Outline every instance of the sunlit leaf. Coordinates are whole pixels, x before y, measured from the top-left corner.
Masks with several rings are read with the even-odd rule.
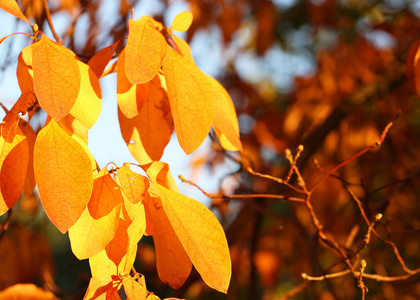
[[[25,121],[21,118],[19,121],[19,127],[20,127],[28,142],[29,159],[27,171],[23,189],[26,196],[30,197],[33,193],[34,189],[36,185],[35,177],[34,173],[33,158],[36,135],[29,123]]]
[[[121,40],[118,40],[111,45],[107,47],[104,48],[98,52],[90,59],[88,63],[89,67],[93,70],[97,77],[98,78],[100,78],[109,62],[112,60],[114,52],[118,45]]]
[[[187,42],[185,41],[181,38],[175,35],[173,35],[173,37],[174,41],[178,48],[181,52],[182,56],[187,59],[192,63],[194,63],[194,60],[191,49]]]
[[[120,127],[123,138],[126,143],[129,150],[136,160],[141,164],[146,164],[158,160],[162,157],[165,148],[169,142],[174,128],[172,117],[166,91],[161,86],[161,80],[158,76],[148,83],[149,87],[148,97],[139,114],[135,117],[131,119],[126,118],[119,109],[118,114]]]
[[[45,210],[50,219],[63,234],[75,223],[82,213],[88,202],[92,193],[93,183],[92,163],[87,153],[80,143],[70,136],[52,119],[38,134],[35,144],[34,155],[34,162],[35,176],[38,187],[41,200]]]
[[[236,112],[232,101],[228,93],[221,84],[214,79],[209,76],[208,78],[212,85],[212,89],[214,93],[215,109],[214,117],[213,126],[218,137],[222,145],[226,150],[235,151],[242,151],[242,146],[241,142],[239,138],[239,127]]]
[[[130,119],[136,116],[139,112],[146,101],[148,97],[149,91],[149,83],[139,84],[132,84],[129,82],[124,69],[125,63],[125,49],[120,53],[117,65],[117,97],[118,105],[121,111],[126,117]]]
[[[129,20],[129,33],[126,48],[126,54],[125,69],[129,82],[133,84],[141,84],[150,81],[158,72],[161,66],[167,50],[166,42],[163,36],[155,27],[149,16],[145,16],[136,21]]]
[[[104,249],[107,244],[113,239],[116,231],[122,203],[123,199],[121,191],[105,167],[98,173],[93,182],[93,189],[91,197],[88,204],[80,217],[74,225],[69,230],[69,234],[72,250],[76,257],[80,259],[85,259],[94,256]]]
[[[117,174],[119,179],[120,186],[128,200],[133,203],[137,203],[141,201],[145,198],[147,190],[149,186],[149,180],[144,176],[138,174],[131,170],[129,166],[129,163],[125,163],[122,167],[117,170]]]
[[[5,141],[1,135],[0,138],[0,215],[4,214],[8,209],[14,205],[21,195],[27,171],[29,158],[28,143],[26,138],[23,134],[19,127],[18,128],[13,140],[11,143]]]
[[[174,19],[171,25],[171,29],[177,31],[182,32],[187,31],[190,26],[191,26],[193,19],[193,15],[192,13],[188,11],[186,11],[179,13]]]
[[[114,282],[111,276],[107,277],[91,277],[89,284],[88,289],[83,299],[86,300],[120,300],[118,293],[118,283]]]
[[[123,282],[124,290],[126,294],[128,300],[145,300],[148,294],[148,291],[139,283],[133,279],[134,278],[130,276],[126,276],[123,278]]]
[[[173,119],[178,140],[185,153],[189,154],[196,150],[203,142],[207,136],[212,125],[214,112],[214,105],[213,94],[210,83],[206,75],[199,70],[195,65],[169,47],[163,63],[163,68],[166,81]]]
[[[32,53],[33,57],[34,89],[40,105],[54,120],[58,121],[68,114],[75,103],[79,92],[81,80],[80,70],[74,54],[68,49],[53,42],[43,34],[40,41],[34,44]]]
[[[58,122],[59,125],[69,131],[68,133],[72,136],[76,136],[82,140],[84,144],[88,145],[88,128],[82,124],[82,122],[78,119],[76,119],[73,115],[69,114],[68,114]]]
[[[0,8],[11,14],[20,19],[26,22],[31,26],[30,22],[28,20],[24,14],[23,14],[15,0],[1,0],[0,4]]]

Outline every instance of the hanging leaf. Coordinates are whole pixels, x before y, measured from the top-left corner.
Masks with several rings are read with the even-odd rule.
[[[123,282],[124,290],[126,294],[128,300],[145,300],[148,294],[148,291],[139,283],[132,278],[134,277],[128,276],[124,276],[123,278]]]
[[[116,231],[122,203],[123,199],[122,194],[120,189],[111,176],[105,167],[95,177],[93,183],[93,191],[88,204],[80,217],[74,225],[69,230],[69,236],[73,253],[79,259],[85,259],[94,256],[104,249],[107,244],[113,239]]]
[[[68,114],[75,103],[79,92],[81,80],[80,70],[74,53],[66,48],[55,43],[42,34],[40,41],[34,44],[32,53],[34,80],[34,90],[40,105],[55,121],[59,121]]]
[[[19,119],[19,125],[28,142],[29,160],[24,185],[23,187],[25,195],[29,197],[32,196],[36,184],[34,172],[33,160],[34,148],[36,137],[36,135],[29,123],[23,120],[24,119]]]
[[[123,190],[124,194],[131,203],[135,204],[141,201],[146,197],[146,193],[148,189],[149,185],[149,180],[144,176],[140,175],[136,173],[130,169],[130,163],[125,163],[122,167],[117,170],[117,173],[119,180],[122,191]]]
[[[192,23],[193,19],[193,15],[192,13],[188,11],[184,11],[184,12],[179,13],[174,19],[172,22],[171,29],[176,31],[183,32],[188,30]]]
[[[18,83],[22,92],[22,94],[27,93],[35,93],[34,90],[33,84],[32,55],[34,44],[32,44],[22,49],[22,50],[18,57],[18,60],[16,72]]]
[[[187,42],[185,41],[181,38],[175,35],[172,36],[172,37],[179,50],[181,51],[182,56],[194,64],[194,60],[191,49]]]
[[[67,133],[52,119],[38,134],[35,144],[34,153],[34,164],[36,183],[37,181],[41,201],[47,214],[54,225],[63,233],[64,233],[75,223],[82,213],[88,202],[92,193],[93,183],[92,163],[88,155],[82,145]]]
[[[110,275],[109,277],[91,277],[88,288],[86,293],[83,299],[86,300],[119,300],[121,299],[118,294],[118,283],[114,282]]]
[[[4,214],[11,207],[15,204],[21,195],[25,180],[29,158],[28,143],[19,126],[13,140],[11,143],[5,141],[1,135],[0,138],[0,215]]]
[[[0,4],[0,8],[11,14],[20,19],[26,22],[31,26],[30,22],[28,20],[24,14],[23,14],[15,0],[1,0]]]
[[[212,87],[206,75],[199,70],[195,65],[177,53],[168,45],[168,52],[163,63],[163,69],[167,86],[171,109],[178,140],[185,153],[189,154],[196,150],[203,142],[209,133],[213,121],[214,109],[214,104]]]
[[[91,128],[97,120],[100,114],[102,102],[101,97],[102,99],[100,85],[97,77],[93,70],[87,65],[79,61],[76,61],[80,71],[81,77],[81,82],[79,92],[76,101],[70,111],[70,114],[80,121],[87,129]]]
[[[114,52],[118,45],[121,40],[121,39],[109,46],[104,48],[98,52],[90,59],[88,63],[89,67],[93,70],[97,77],[98,78],[100,78],[109,62],[112,60]]]
[[[117,96],[118,106],[123,114],[130,119],[136,116],[139,112],[146,101],[148,97],[149,89],[149,83],[141,84],[131,84],[128,80],[124,70],[125,62],[125,50],[123,50],[120,55],[118,60],[117,67]]]
[[[239,136],[239,127],[236,112],[232,101],[228,93],[221,84],[214,79],[209,76],[209,80],[212,86],[212,89],[214,93],[215,109],[214,117],[213,126],[218,137],[223,147],[227,150],[234,151],[238,151],[242,152],[242,145]]]
[[[130,83],[135,84],[141,84],[149,81],[156,76],[161,66],[167,50],[166,42],[163,36],[155,27],[153,23],[152,18],[148,16],[145,16],[136,21],[129,20],[129,33],[126,48],[125,72]]]
[[[153,80],[148,83],[149,89],[148,96],[141,110],[137,116],[131,119],[126,118],[122,112],[118,109],[118,114],[121,132],[124,140],[130,152],[140,164],[146,164],[158,160],[162,157],[165,148],[169,142],[174,128],[172,117],[166,91],[161,87],[162,81],[161,76],[156,76]]]

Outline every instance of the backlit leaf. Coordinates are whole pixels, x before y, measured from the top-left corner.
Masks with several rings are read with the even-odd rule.
[[[167,45],[163,36],[155,27],[149,16],[145,16],[136,21],[129,20],[129,33],[126,48],[126,54],[125,69],[129,82],[133,84],[141,84],[150,81],[158,72],[161,66],[167,50]]]
[[[149,180],[144,176],[138,174],[131,170],[129,166],[129,163],[125,163],[122,167],[117,170],[117,174],[119,179],[120,186],[128,200],[133,203],[137,203],[141,201],[145,198],[147,190],[149,186]]]
[[[19,126],[13,140],[11,143],[5,141],[1,135],[0,138],[0,215],[4,214],[8,209],[14,205],[21,195],[26,175],[29,158],[28,143]]]
[[[88,204],[80,217],[74,225],[69,230],[69,234],[72,250],[76,257],[80,259],[85,259],[94,256],[104,249],[107,244],[113,239],[116,231],[122,203],[123,199],[121,191],[105,167],[98,173],[93,182],[93,189],[91,197]]]
[[[34,44],[32,53],[33,57],[34,89],[40,105],[54,120],[58,121],[68,114],[75,103],[79,93],[81,79],[80,70],[74,54],[68,49],[55,43],[42,34],[40,41]]]
[[[215,112],[214,117],[213,126],[218,137],[222,145],[226,150],[235,151],[242,151],[242,146],[241,142],[239,138],[239,127],[236,112],[232,101],[228,93],[221,84],[214,79],[209,76],[208,78],[212,85],[212,89],[214,93],[214,97],[215,105],[214,104]]]
[[[188,11],[186,11],[179,13],[174,19],[171,25],[171,29],[177,31],[182,32],[187,31],[190,26],[191,26],[193,19],[193,15],[192,13]]]
[[[191,62],[194,63],[194,61],[191,49],[187,42],[185,41],[181,38],[175,35],[173,35],[173,39],[178,48],[181,52],[182,56],[187,59]]]
[[[126,276],[123,278],[123,282],[124,290],[126,294],[128,300],[145,300],[148,294],[148,291],[139,283],[133,279],[134,278],[130,276]]]
[[[104,48],[98,52],[90,59],[88,63],[89,67],[93,70],[97,77],[98,78],[100,78],[109,62],[112,60],[114,52],[118,45],[121,40],[118,40],[111,45],[107,47]]]
[[[16,1],[14,0],[1,0],[0,3],[0,8],[11,14],[20,19],[25,21],[26,22],[31,26],[30,22],[28,20],[24,14],[21,11]]]
[[[76,101],[70,111],[70,114],[80,121],[87,129],[90,129],[98,119],[101,110],[102,100],[101,91],[98,79],[93,70],[87,65],[79,61],[75,61],[78,65],[80,71],[81,77],[81,82],[79,92]]]
[[[88,289],[83,299],[86,300],[120,300],[118,293],[118,283],[114,282],[110,276],[108,277],[91,277],[89,284]]]
[[[54,120],[51,120],[38,134],[35,144],[34,155],[34,162],[35,176],[38,187],[41,200],[45,210],[50,219],[63,234],[75,223],[82,213],[88,202],[92,193],[93,183],[92,163],[89,156],[86,152],[82,145],[61,128]]]
[[[136,116],[139,112],[146,101],[148,97],[149,89],[149,83],[141,84],[132,84],[129,82],[125,72],[125,49],[120,53],[117,65],[117,97],[118,105],[121,111],[126,117],[130,119]]]
[[[168,45],[168,51],[163,63],[163,68],[166,81],[173,119],[178,140],[185,153],[189,154],[196,150],[203,142],[207,136],[212,125],[214,112],[214,106],[213,93],[211,89],[211,85],[206,75],[199,70],[195,65],[177,53]]]
[[[153,80],[148,83],[148,97],[138,115],[131,119],[126,118],[119,109],[118,114],[121,132],[129,150],[136,160],[141,164],[146,164],[160,159],[166,146],[169,142],[174,128],[169,104],[166,91],[161,86],[161,76],[156,76]]]
[[[34,189],[36,185],[33,162],[34,144],[35,146],[36,135],[29,123],[25,121],[21,118],[19,121],[19,127],[20,127],[28,142],[29,159],[27,171],[25,180],[23,188],[24,190],[25,195],[29,197],[33,194]]]

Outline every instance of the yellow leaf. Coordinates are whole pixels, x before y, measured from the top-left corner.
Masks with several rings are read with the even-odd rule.
[[[43,34],[40,41],[34,44],[32,53],[33,57],[34,89],[40,106],[57,122],[69,113],[76,101],[79,92],[81,80],[80,70],[74,54],[68,49],[53,42]]]
[[[213,123],[213,126],[221,144],[226,150],[233,151],[238,151],[242,152],[242,145],[239,136],[239,127],[237,117],[233,103],[228,93],[221,84],[214,79],[209,76],[209,80],[212,86],[212,89],[214,93],[214,97],[215,105],[214,104],[215,111]]]
[[[207,285],[221,292],[227,293],[231,276],[231,263],[228,245],[223,229],[214,214],[205,206],[201,203],[193,199],[178,193],[172,191],[157,183],[154,183],[160,194],[164,210],[175,232],[193,264]]]
[[[11,14],[20,19],[25,21],[26,22],[31,26],[31,25],[27,18],[26,17],[21,11],[16,1],[14,0],[1,0],[0,3],[0,8]]]
[[[136,21],[129,20],[129,33],[126,48],[125,72],[130,83],[135,84],[141,84],[150,81],[158,72],[161,66],[167,50],[167,45],[165,40],[161,33],[155,28],[152,18],[148,16],[145,16]]]
[[[213,121],[214,111],[214,95],[211,89],[212,86],[209,81],[207,76],[203,73],[192,63],[168,46],[168,51],[163,63],[163,69],[167,86],[171,109],[178,140],[185,153],[189,154],[196,150],[203,142],[209,133]]]
[[[76,136],[81,140],[82,140],[84,144],[88,145],[88,128],[85,127],[80,120],[76,119],[73,115],[69,114],[68,114],[58,122],[59,125],[67,130],[69,135],[74,136],[72,137]]]
[[[14,205],[21,195],[25,180],[29,158],[28,143],[19,126],[15,135],[11,143],[5,141],[1,135],[0,138],[0,191],[1,189],[0,198],[0,215],[4,214],[8,209]]]
[[[118,283],[114,282],[112,278],[103,276],[105,277],[91,277],[88,288],[86,293],[83,299],[86,300],[120,300],[118,293]]]
[[[70,111],[70,114],[80,121],[87,129],[91,128],[97,120],[100,114],[102,102],[101,99],[101,91],[98,79],[96,75],[92,69],[87,65],[79,61],[76,61],[80,71],[81,77],[81,82],[79,92],[76,101]]]
[[[93,186],[93,191],[91,197],[87,206],[78,220],[69,230],[69,236],[73,253],[79,259],[85,259],[94,256],[104,249],[107,244],[112,240],[115,234],[121,209],[123,198],[120,189],[111,176],[106,168],[103,168],[94,179]]]
[[[149,89],[148,96],[141,110],[137,116],[131,119],[126,118],[119,109],[118,114],[121,132],[129,150],[136,160],[141,164],[149,163],[160,159],[166,146],[169,142],[174,128],[169,104],[166,91],[162,87],[162,79],[157,75],[153,80],[148,83]]]
[[[123,276],[123,282],[124,290],[126,294],[128,300],[145,300],[148,294],[148,291],[139,283],[134,280],[133,277],[129,276],[125,276],[124,278]]]
[[[22,94],[27,93],[34,93],[33,81],[32,58],[32,53],[34,44],[31,44],[23,49],[19,55],[18,60],[16,74],[17,72],[17,78]]]
[[[70,136],[52,119],[38,134],[35,144],[34,153],[34,163],[35,177],[38,187],[41,200],[45,210],[50,219],[63,234],[75,223],[82,213],[90,198],[93,186],[93,181],[92,164],[90,158],[85,149],[80,143]]]
[[[126,117],[130,119],[136,116],[139,112],[146,101],[149,91],[149,83],[141,84],[131,84],[128,80],[124,69],[125,63],[125,49],[120,53],[117,65],[117,97],[118,105],[121,111]]]
[[[181,52],[182,56],[188,60],[192,63],[194,63],[194,60],[191,49],[187,42],[185,41],[181,38],[175,35],[173,35],[173,39],[178,48]]]
[[[141,201],[145,198],[149,185],[149,180],[144,176],[138,174],[132,171],[129,166],[129,163],[125,163],[122,167],[117,170],[117,174],[120,182],[121,189],[123,190],[124,194],[131,203],[135,204]]]
[[[192,13],[188,11],[186,11],[179,13],[174,19],[171,25],[171,29],[177,31],[182,32],[187,31],[190,26],[191,26],[193,19],[193,15]]]

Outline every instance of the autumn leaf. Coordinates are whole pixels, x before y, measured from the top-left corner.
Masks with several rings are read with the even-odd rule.
[[[126,294],[128,300],[145,300],[148,294],[148,291],[139,283],[132,278],[134,277],[128,276],[124,276],[123,278],[123,282],[124,290]]]
[[[420,95],[420,64],[419,57],[420,59],[419,51],[420,43],[420,39],[418,39],[412,43],[409,49],[407,57],[406,69],[406,73],[410,87],[417,95]]]
[[[11,14],[20,19],[26,22],[31,26],[30,22],[28,20],[24,14],[21,11],[16,1],[14,0],[2,0],[0,3],[0,8]]]
[[[29,159],[28,166],[25,179],[24,186],[23,185],[24,194],[29,197],[32,196],[34,189],[36,185],[35,177],[34,173],[33,158],[36,135],[29,123],[23,120],[24,119],[19,119],[19,125],[28,142]]]
[[[131,203],[135,204],[143,200],[149,187],[149,180],[145,177],[136,173],[129,168],[130,163],[125,163],[122,167],[117,170],[117,174],[119,179],[120,186],[124,193],[124,194]]]
[[[51,292],[43,289],[33,284],[25,284],[16,284],[5,289],[0,292],[0,300],[6,300],[10,299],[15,300],[23,300],[27,299],[34,300],[60,300]]]
[[[25,180],[29,158],[28,143],[26,138],[19,127],[17,127],[16,134],[11,142],[6,142],[2,136],[0,136],[0,211],[0,215],[4,214],[7,210],[15,204],[21,195]]]
[[[130,119],[136,116],[139,112],[144,104],[147,100],[149,92],[149,83],[139,84],[131,84],[128,79],[125,72],[125,49],[120,54],[117,65],[117,96],[118,106],[121,111],[126,117]]]
[[[165,40],[161,33],[156,29],[152,21],[152,17],[145,16],[136,21],[129,20],[129,33],[126,48],[125,72],[130,83],[135,84],[141,84],[150,81],[158,72],[167,51],[167,45]]]
[[[104,48],[98,52],[90,59],[88,63],[89,67],[93,70],[97,77],[98,78],[100,78],[109,62],[112,60],[114,52],[118,45],[121,40],[121,39],[109,46]]]
[[[101,111],[102,101],[101,91],[99,81],[96,75],[92,69],[87,65],[79,61],[76,61],[80,71],[81,77],[81,82],[79,92],[76,101],[70,111],[70,114],[80,121],[87,129],[91,128],[97,120],[99,116]]]
[[[214,93],[215,109],[214,117],[213,126],[221,144],[226,150],[234,151],[238,151],[242,152],[242,145],[239,136],[239,127],[237,117],[233,103],[228,93],[221,84],[211,77],[209,76],[209,80],[212,86],[212,89]]]
[[[171,29],[177,31],[182,32],[187,31],[190,26],[191,26],[193,19],[193,15],[192,13],[188,11],[186,11],[179,13],[174,19],[171,25]]]
[[[203,142],[209,133],[213,121],[214,111],[214,104],[212,87],[206,75],[199,70],[195,65],[168,46],[168,51],[163,63],[163,67],[171,109],[178,140],[185,153],[189,154],[196,150]]]
[[[21,90],[22,94],[29,93],[35,94],[34,89],[33,83],[32,56],[33,48],[34,44],[32,44],[22,49],[22,50],[18,57],[18,60],[16,72],[18,83]]]
[[[180,51],[183,57],[190,61],[192,63],[194,63],[194,60],[191,49],[187,42],[185,41],[181,38],[175,35],[172,36],[172,37],[176,45]]]
[[[158,160],[162,157],[165,148],[169,142],[174,129],[170,107],[166,91],[161,87],[163,78],[158,75],[147,84],[149,88],[148,96],[141,110],[137,116],[131,119],[126,118],[120,109],[118,115],[122,135],[130,152],[140,164],[146,164]]]
[[[104,249],[107,244],[113,239],[117,228],[123,197],[120,189],[111,176],[105,167],[95,177],[93,183],[93,190],[88,204],[80,217],[74,225],[69,230],[69,236],[73,253],[79,259],[85,259],[94,256]]]
[[[58,122],[69,113],[75,103],[78,96],[81,82],[81,76],[78,64],[74,54],[68,49],[53,42],[43,34],[40,41],[34,44],[32,52],[33,58],[32,57],[33,65],[32,65],[34,76],[34,90],[40,105],[54,120]]]
[[[59,126],[67,130],[69,135],[73,136],[77,136],[85,145],[88,145],[88,128],[84,126],[80,120],[75,118],[74,116],[69,113],[63,118],[58,122]]]
[[[153,190],[155,194],[159,195],[162,204],[155,202],[155,207],[162,206],[167,217],[174,231],[193,264],[207,285],[219,291],[226,293],[230,282],[231,272],[231,263],[229,250],[224,232],[222,227],[212,212],[200,202],[179,193],[171,176],[167,165],[161,162],[155,162],[143,167],[153,183]],[[148,205],[149,210],[152,208]]]
[[[86,300],[120,300],[118,293],[118,282],[113,280],[111,276],[107,277],[92,277],[90,280],[87,291],[83,299]]]
[[[35,144],[34,153],[34,164],[36,183],[37,181],[41,201],[47,214],[54,225],[63,233],[64,233],[75,223],[82,213],[88,202],[92,193],[93,183],[92,162],[84,147],[59,126],[53,119],[38,133]]]

